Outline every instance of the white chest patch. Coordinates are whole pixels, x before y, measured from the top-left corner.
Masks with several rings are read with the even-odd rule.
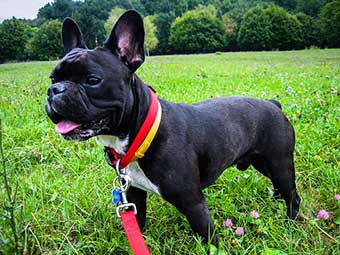
[[[131,177],[132,180],[131,185],[137,188],[139,188],[145,191],[155,193],[159,195],[160,195],[160,191],[158,187],[151,182],[145,175],[143,171],[140,167],[138,163],[135,161],[129,164],[125,169],[126,170],[126,174]]]
[[[125,168],[127,176],[128,174],[132,180],[131,185],[134,187],[139,188],[143,190],[148,192],[152,192],[157,194],[160,195],[160,189],[149,180],[146,176],[143,171],[140,167],[137,161],[133,161]],[[106,147],[111,147],[115,149],[118,153],[125,154],[128,143],[128,137],[124,139],[120,139],[117,137],[106,135],[100,135],[96,137],[97,143]]]

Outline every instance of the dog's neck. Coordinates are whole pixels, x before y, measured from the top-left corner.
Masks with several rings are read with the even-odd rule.
[[[106,147],[111,147],[115,149],[118,153],[124,153],[131,144],[136,136],[146,117],[149,108],[150,102],[150,94],[148,86],[140,79],[137,75],[133,74],[130,80],[130,83],[128,89],[128,96],[131,98],[127,102],[125,106],[124,112],[122,115],[117,134],[107,135],[100,135],[96,137],[98,143]]]
[[[122,120],[121,133],[120,137],[129,137],[132,142],[137,134],[146,117],[149,108],[150,102],[150,93],[148,88],[146,84],[140,79],[139,79],[137,75],[133,74],[130,84],[129,91],[129,96],[132,96],[133,100],[130,100],[130,104],[127,107],[128,112],[123,114]]]

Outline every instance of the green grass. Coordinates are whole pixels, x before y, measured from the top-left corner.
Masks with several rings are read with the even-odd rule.
[[[267,99],[276,98],[283,104],[283,109],[295,127],[296,139],[295,160],[298,190],[302,199],[299,221],[286,221],[285,216],[284,202],[272,200],[272,187],[268,180],[252,169],[242,172],[232,168],[224,172],[217,182],[205,191],[220,243],[220,250],[228,254],[283,254],[272,250],[277,250],[287,254],[340,254],[340,203],[334,200],[334,195],[340,192],[340,50],[307,50],[287,52],[227,53],[223,54],[150,57],[138,72],[139,76],[157,90],[159,97],[172,101],[192,103],[213,97],[237,95],[244,95]],[[15,213],[21,249],[27,254],[129,254],[129,249],[119,219],[115,218],[114,208],[111,202],[111,185],[114,174],[105,162],[102,148],[93,141],[78,143],[65,141],[54,132],[54,127],[45,114],[44,105],[47,89],[50,85],[49,74],[56,62],[33,62],[0,65],[0,116],[2,120],[3,142],[9,179],[13,188],[18,182],[17,206]],[[206,247],[192,232],[185,218],[177,212],[175,208],[157,196],[150,194],[148,200],[147,226],[144,234],[152,254],[203,254]],[[8,218],[6,193],[1,178],[0,203],[0,254],[14,254],[13,237]],[[225,228],[222,221],[228,218],[233,219],[234,226],[245,227],[245,234],[238,238],[234,233],[235,228]],[[315,216],[321,208],[332,212],[329,221],[316,221]],[[260,217],[257,221],[250,219],[249,213],[253,210],[260,211]]]

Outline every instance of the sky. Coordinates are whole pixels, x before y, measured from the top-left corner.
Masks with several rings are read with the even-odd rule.
[[[11,18],[14,16],[18,18],[24,18],[31,19],[36,18],[39,8],[43,7],[46,3],[51,2],[53,1],[49,0],[0,0],[0,22],[4,20],[5,19]]]

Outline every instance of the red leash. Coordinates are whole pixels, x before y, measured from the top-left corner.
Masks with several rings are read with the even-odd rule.
[[[115,208],[117,216],[121,218],[124,230],[132,251],[134,255],[151,255],[144,240],[136,218],[137,209],[134,203],[128,203],[126,193],[131,181],[128,175],[126,175],[124,169],[135,157],[138,150],[143,147],[143,153],[149,147],[152,140],[148,135],[157,132],[160,119],[159,111],[161,111],[160,105],[155,94],[152,89],[149,89],[151,98],[150,105],[145,119],[135,138],[125,155],[120,154],[115,151],[114,148],[109,148],[105,150],[107,162],[116,169],[118,175],[114,182],[114,186],[117,179],[119,184],[119,189],[114,188],[112,192],[113,197],[112,202],[117,205],[121,204]],[[154,125],[154,123],[158,123],[158,125]],[[128,210],[132,208],[134,210]]]
[[[150,253],[146,245],[141,233],[140,229],[138,225],[134,211],[127,211],[120,214],[123,226],[128,240],[132,251],[134,255],[150,255]]]

